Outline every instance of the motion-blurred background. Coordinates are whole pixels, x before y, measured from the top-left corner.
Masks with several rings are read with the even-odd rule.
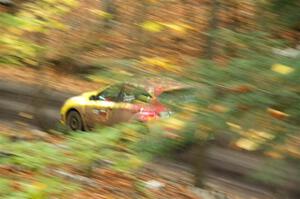
[[[30,198],[34,199],[53,198],[185,198],[299,198],[300,172],[300,0],[101,0],[0,0],[0,198]],[[59,124],[59,108],[68,97],[100,88],[113,83],[139,78],[160,79],[162,83],[167,78],[194,87],[191,93],[177,93],[165,97],[164,102],[177,111],[172,121],[155,123],[151,132],[141,123],[125,123],[110,127],[102,127],[91,132],[71,132]],[[176,128],[175,132],[162,131],[164,124]]]

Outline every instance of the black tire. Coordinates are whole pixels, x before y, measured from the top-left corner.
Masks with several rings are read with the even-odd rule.
[[[80,115],[77,111],[73,110],[72,110],[68,113],[67,118],[67,125],[71,130],[75,131],[79,131],[83,130],[83,123]]]

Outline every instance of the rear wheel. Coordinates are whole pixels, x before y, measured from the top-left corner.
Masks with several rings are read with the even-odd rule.
[[[73,110],[69,112],[67,116],[67,124],[70,129],[74,131],[78,131],[83,130],[83,125],[82,120],[80,115],[77,111]]]

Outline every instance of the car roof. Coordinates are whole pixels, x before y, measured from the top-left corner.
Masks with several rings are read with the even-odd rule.
[[[139,87],[144,89],[152,95],[158,96],[159,95],[164,92],[169,91],[175,90],[188,88],[192,88],[192,87],[188,85],[174,80],[169,78],[141,78],[137,79],[133,79],[129,81],[125,81],[124,83],[128,85],[131,85],[135,87]]]

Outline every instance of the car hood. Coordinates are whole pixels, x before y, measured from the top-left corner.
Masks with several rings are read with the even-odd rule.
[[[89,91],[91,92],[87,92],[83,93],[80,95],[69,98],[66,103],[69,102],[69,103],[72,102],[77,102],[75,103],[82,105],[80,104],[84,104],[88,102],[90,97],[93,95],[96,95],[97,93],[97,91]]]
[[[61,113],[64,113],[71,108],[80,106],[85,105],[90,101],[90,99],[89,101],[90,96],[98,94],[97,93],[97,91],[90,91],[92,92],[87,92],[83,93],[80,95],[72,97],[66,100],[64,104],[61,109]]]

